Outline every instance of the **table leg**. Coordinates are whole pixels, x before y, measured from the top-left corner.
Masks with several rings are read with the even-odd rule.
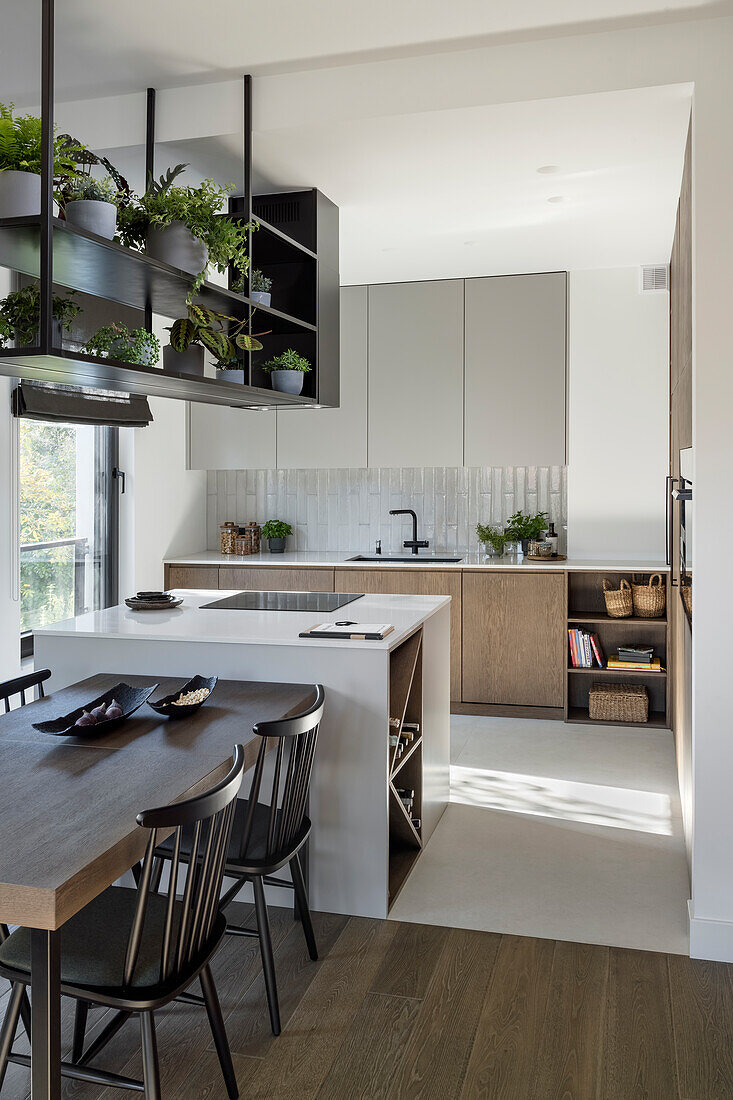
[[[59,1100],[61,1092],[60,975],[60,933],[34,928],[31,932],[31,1001],[32,1023],[31,1054],[31,1100]]]

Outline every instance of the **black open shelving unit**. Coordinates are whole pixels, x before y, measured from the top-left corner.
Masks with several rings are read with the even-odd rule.
[[[51,308],[54,293],[66,289],[139,311],[149,331],[154,313],[172,319],[185,315],[192,278],[191,274],[53,217],[54,56],[54,0],[41,0],[41,111],[43,139],[40,214],[29,218],[0,219],[0,264],[21,275],[39,279],[41,295],[39,341],[37,347],[0,348],[0,374],[27,379],[247,408],[337,406],[339,402],[339,333],[338,208],[316,189],[261,197],[252,195],[252,81],[244,76],[244,195],[230,199],[228,216],[255,222],[258,228],[249,237],[250,268],[244,293],[206,281],[195,299],[207,307],[238,319],[249,318],[249,332],[257,333],[264,346],[261,352],[241,354],[245,383],[226,381],[226,371],[215,377],[197,377],[90,355],[55,344]],[[309,359],[313,369],[304,376],[304,394],[296,396],[275,392],[261,364],[290,346]],[[265,307],[250,298],[251,273],[256,267],[273,278],[277,308]],[[154,172],[155,136],[155,91],[148,88],[146,126],[146,174]],[[264,206],[276,213],[272,223],[256,213]],[[295,211],[294,236],[286,231]]]

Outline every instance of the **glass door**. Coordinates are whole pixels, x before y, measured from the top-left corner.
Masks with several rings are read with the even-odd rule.
[[[21,650],[23,657],[31,654],[33,630],[88,611],[109,606],[117,601],[118,549],[117,484],[117,428],[44,422],[21,418],[19,422],[20,456],[20,500]]]

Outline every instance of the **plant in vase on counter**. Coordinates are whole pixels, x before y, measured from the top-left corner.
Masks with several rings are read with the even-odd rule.
[[[505,536],[507,542],[520,542],[523,553],[528,553],[530,541],[540,540],[547,527],[547,512],[542,512],[532,516],[517,510],[510,518],[506,527]]]
[[[237,358],[237,350],[250,351],[261,350],[263,346],[256,336],[245,331],[252,316],[239,320],[194,303],[188,303],[187,317],[178,319],[169,327],[170,343],[164,349],[164,369],[176,373],[204,374],[204,348],[216,358],[216,369],[230,373],[230,380],[244,382],[244,373]]]
[[[0,104],[0,218],[40,215],[41,207],[42,124],[40,118],[30,115],[14,115],[14,104]],[[54,135],[54,185],[57,186],[77,171],[72,151],[80,151],[81,147],[71,146],[68,137]]]
[[[156,336],[143,328],[132,330],[120,322],[101,327],[85,344],[82,350],[88,354],[104,358],[109,358],[124,362],[147,366],[157,363],[160,353],[160,343]]]
[[[222,187],[207,178],[197,187],[173,184],[188,166],[180,164],[169,170],[157,180],[150,179],[146,191],[119,211],[119,230],[122,241],[127,247],[145,248],[146,254],[196,276],[189,297],[189,302],[203,284],[207,267],[210,263],[223,274],[232,264],[237,272],[245,273],[249,267],[248,234],[257,228],[256,223],[246,223],[222,216],[233,185]]]
[[[273,389],[298,396],[303,390],[304,374],[312,369],[310,362],[304,357],[291,348],[274,357],[262,365],[262,369],[272,375],[272,381]]]
[[[13,340],[16,347],[35,346],[39,344],[40,312],[40,289],[35,282],[7,295],[0,303],[0,336],[3,341]],[[53,316],[53,344],[57,347],[62,347],[62,336],[64,331],[69,332],[72,322],[81,311],[81,307],[73,299],[74,291],[69,291],[69,297],[54,296],[52,308]]]
[[[283,553],[285,549],[286,540],[292,533],[292,527],[287,522],[276,520],[269,520],[263,526],[261,532],[261,538],[268,540],[269,548],[270,553]]]
[[[476,533],[480,542],[484,544],[485,549],[488,556],[503,556],[507,539],[503,528],[498,526],[478,524],[476,528]]]

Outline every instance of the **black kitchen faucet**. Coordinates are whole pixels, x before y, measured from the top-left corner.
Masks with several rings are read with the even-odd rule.
[[[417,517],[415,511],[411,509],[391,509],[389,515],[410,515],[412,518],[412,539],[404,541],[403,546],[406,548],[410,548],[413,555],[417,555],[419,548],[426,548],[430,545],[428,540],[418,540],[417,535]]]

